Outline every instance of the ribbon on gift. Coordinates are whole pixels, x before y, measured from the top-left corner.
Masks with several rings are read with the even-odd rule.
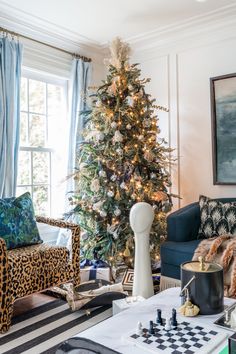
[[[83,269],[86,267],[90,267],[89,272],[89,280],[93,280],[96,279],[97,273],[97,269],[100,268],[105,268],[109,267],[110,268],[109,264],[102,260],[98,259],[94,260],[85,259],[80,262],[80,268]]]

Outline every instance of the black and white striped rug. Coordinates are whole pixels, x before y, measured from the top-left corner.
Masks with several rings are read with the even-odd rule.
[[[89,315],[83,310],[73,312],[68,308],[68,304],[64,301],[59,299],[40,306],[23,314],[13,318],[12,322],[12,326],[9,331],[5,334],[0,335],[0,354],[17,354],[21,353],[28,354],[37,354],[41,353],[46,354],[53,354],[61,342],[87,329],[111,316],[112,312],[111,306],[106,306],[94,309],[93,309]]]

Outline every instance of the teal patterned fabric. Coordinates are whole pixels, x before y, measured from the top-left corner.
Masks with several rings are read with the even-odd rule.
[[[201,223],[199,231],[199,237],[204,238],[208,238],[216,236],[225,234],[229,234],[236,235],[236,202],[230,202],[224,203],[204,196],[200,196],[199,199],[200,213]]]
[[[32,200],[29,192],[28,192],[16,198],[15,197],[0,199],[0,237],[4,239],[6,243],[7,249],[12,249],[35,244],[42,243],[38,230],[35,218],[34,210]]]

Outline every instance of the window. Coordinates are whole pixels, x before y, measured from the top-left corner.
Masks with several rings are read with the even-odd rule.
[[[21,80],[21,112],[20,135],[20,147],[18,167],[17,196],[27,191],[31,193],[35,209],[36,215],[58,216],[63,213],[65,200],[65,183],[62,183],[66,176],[67,158],[67,128],[66,109],[67,81],[58,79],[52,77],[34,73],[29,71],[24,71]]]

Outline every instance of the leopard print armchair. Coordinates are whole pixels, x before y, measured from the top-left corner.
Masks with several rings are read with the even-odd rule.
[[[74,286],[79,285],[80,281],[80,230],[79,226],[71,223],[44,217],[37,217],[36,220],[41,223],[45,223],[57,227],[70,229],[72,233],[72,253],[70,257],[69,250],[65,247],[50,245],[44,243],[15,249],[7,250],[5,242],[1,237],[0,240],[0,329],[0,333],[4,333],[9,330],[11,323],[11,319],[13,311],[13,304],[16,299],[38,292],[45,290],[53,286],[57,286],[67,282],[72,281]]]

